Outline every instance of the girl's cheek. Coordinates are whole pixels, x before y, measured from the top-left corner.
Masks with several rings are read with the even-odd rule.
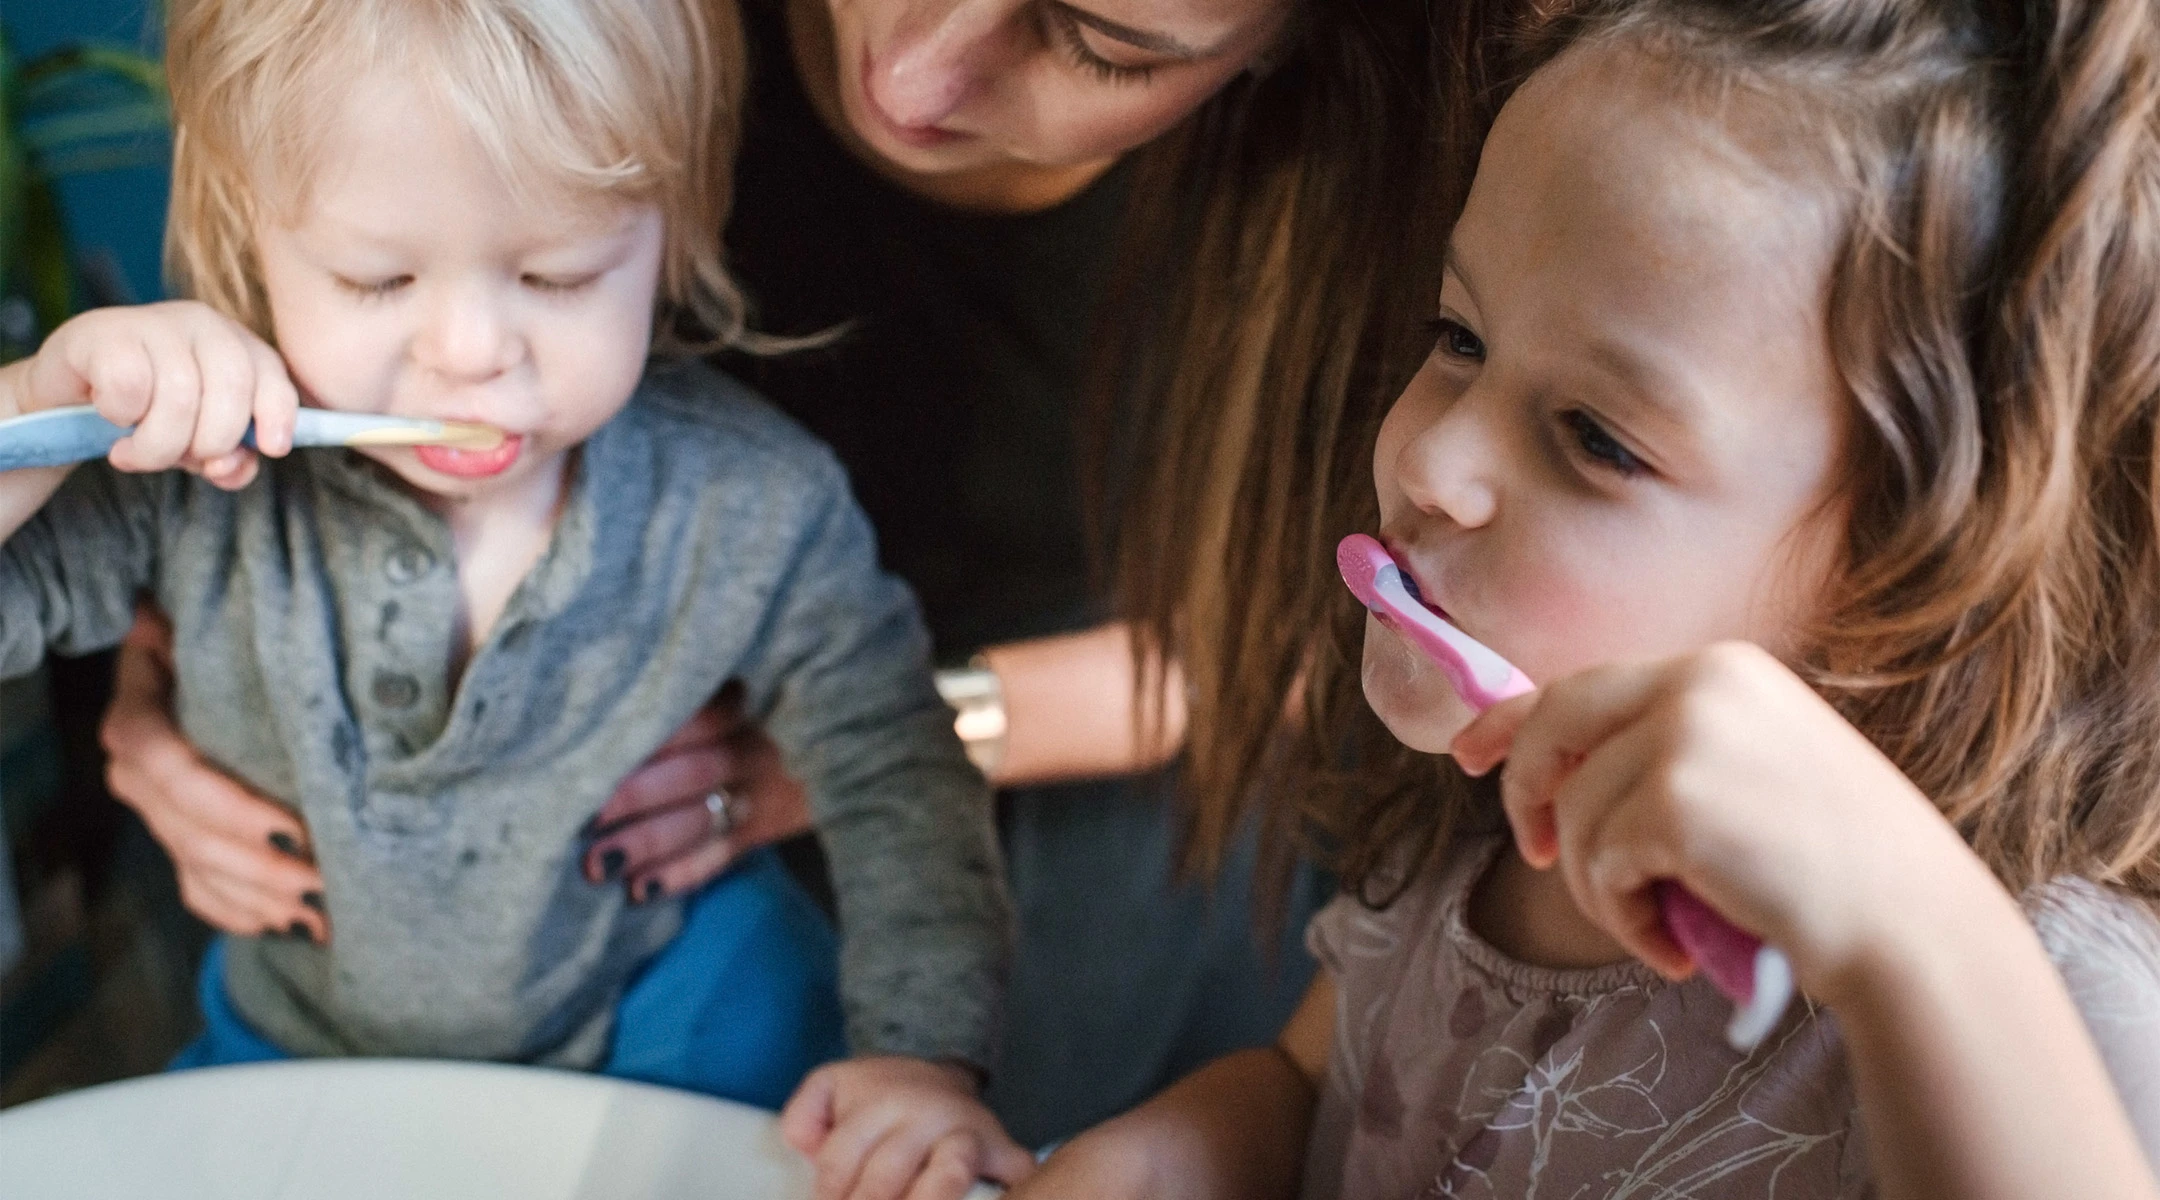
[[[1475,715],[1443,674],[1409,643],[1368,616],[1360,680],[1369,705],[1397,739],[1414,750],[1429,753],[1443,753]]]

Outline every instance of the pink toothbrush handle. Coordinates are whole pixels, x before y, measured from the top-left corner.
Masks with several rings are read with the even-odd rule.
[[[1667,933],[1691,956],[1705,976],[1737,1006],[1727,1033],[1728,1039],[1740,1051],[1752,1050],[1780,1019],[1794,992],[1790,965],[1781,953],[1764,945],[1763,941],[1731,924],[1686,887],[1670,880],[1655,884],[1655,893]]]

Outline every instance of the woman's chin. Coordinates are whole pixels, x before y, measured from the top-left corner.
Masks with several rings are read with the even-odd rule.
[[[1447,753],[1455,736],[1470,724],[1476,714],[1437,667],[1390,630],[1368,618],[1360,681],[1369,704],[1395,737],[1413,750],[1436,754]]]

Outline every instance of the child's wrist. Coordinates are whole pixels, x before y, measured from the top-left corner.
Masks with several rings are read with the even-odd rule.
[[[1951,869],[1914,872],[1914,886],[1895,901],[1881,904],[1885,910],[1862,936],[1804,976],[1808,992],[1849,1022],[1928,993],[1950,997],[1965,989],[1985,986],[2001,945],[2028,932],[2021,909],[1976,858],[1968,858]]]

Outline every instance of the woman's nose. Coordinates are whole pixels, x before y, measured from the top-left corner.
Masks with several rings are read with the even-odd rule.
[[[883,59],[871,63],[866,84],[872,100],[885,115],[906,128],[935,127],[956,112],[995,64],[997,46],[1018,14],[1012,0],[959,0],[939,5],[915,23],[901,28]]]
[[[1408,436],[1398,452],[1395,470],[1399,489],[1408,501],[1424,511],[1442,515],[1461,528],[1477,528],[1490,522],[1497,512],[1499,474],[1505,462],[1505,443],[1469,393],[1452,402]]]

